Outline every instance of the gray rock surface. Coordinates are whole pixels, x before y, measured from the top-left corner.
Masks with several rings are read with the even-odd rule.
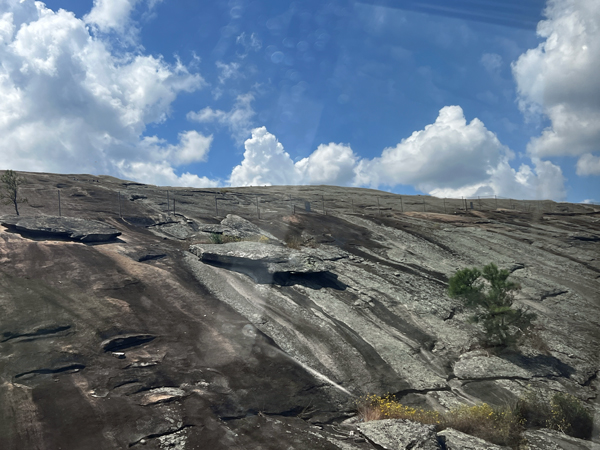
[[[359,425],[358,429],[367,439],[383,449],[390,450],[442,450],[433,425],[426,425],[408,420],[392,419],[379,420],[366,422]]]
[[[243,218],[233,214],[228,214],[221,222],[220,224],[203,224],[199,226],[199,230],[204,232],[221,234],[225,236],[229,236],[241,239],[265,237],[274,242],[281,242],[277,238],[270,233],[260,228],[251,222]]]
[[[166,190],[105,177],[91,183],[86,176],[26,174],[29,203],[22,206],[23,215],[55,211],[57,193],[47,188],[61,185],[63,211],[89,221],[99,220],[113,225],[122,236],[103,245],[82,245],[67,238],[41,239],[0,229],[0,433],[3,450],[67,448],[71,449],[158,448],[173,445],[179,448],[313,449],[372,450],[376,448],[354,430],[336,426],[355,412],[357,396],[392,393],[405,404],[438,409],[482,401],[500,406],[533,388],[550,397],[556,392],[572,392],[599,415],[600,243],[592,237],[600,233],[599,214],[582,205],[557,205],[552,212],[492,208],[466,212],[450,207],[453,201],[427,197],[427,212],[423,212],[423,197],[402,196],[404,212],[400,211],[400,196],[377,191],[325,186],[240,188],[228,190],[169,188],[170,200],[175,199],[177,214],[167,214]],[[447,280],[459,268],[486,265],[489,261],[512,270],[511,278],[522,285],[514,303],[537,313],[535,334],[526,339],[519,353],[477,351],[478,329],[458,302],[446,296]],[[217,197],[219,214],[234,213],[280,240],[303,244],[299,251],[272,244],[286,253],[253,260],[238,253],[242,264],[203,263],[188,247],[211,237],[199,228],[210,223],[223,226],[214,206]],[[124,220],[119,219],[118,192],[147,197],[121,203]],[[292,213],[294,204],[305,200],[313,202],[313,211]],[[376,204],[379,196],[384,212],[363,209]],[[11,208],[0,204],[0,214],[9,213]],[[326,267],[326,272],[314,272],[316,266]],[[261,267],[264,279],[253,275]],[[303,269],[307,257],[313,266]],[[419,205],[421,213],[408,210]]]
[[[537,430],[527,430],[524,434],[529,450],[600,450],[600,444],[580,439],[574,438],[558,431],[547,429],[541,429]]]
[[[300,251],[280,246],[257,242],[242,241],[223,244],[198,244],[190,246],[190,252],[198,256],[202,262],[217,263],[234,266],[250,266],[256,268],[262,268],[270,274],[281,273],[313,273],[326,272],[334,268],[330,261],[336,261],[346,257],[345,253],[336,248],[324,249],[305,248]]]
[[[448,428],[438,433],[438,436],[443,437],[446,450],[509,450],[509,447],[505,447],[496,445],[479,438],[461,432],[454,429]]]
[[[99,221],[70,217],[46,216],[37,216],[31,217],[11,215],[0,216],[0,224],[20,233],[28,233],[37,237],[54,238],[66,238],[83,242],[104,242],[113,240],[122,233],[109,225]]]

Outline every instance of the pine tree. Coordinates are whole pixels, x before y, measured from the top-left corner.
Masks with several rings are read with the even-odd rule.
[[[535,314],[520,308],[512,308],[514,297],[514,292],[521,288],[518,284],[508,280],[510,273],[506,270],[499,270],[495,264],[489,264],[481,270],[474,268],[466,268],[458,271],[449,280],[448,294],[451,298],[461,298],[466,308],[472,309],[475,313],[469,318],[472,322],[481,324],[485,332],[485,345],[508,347],[515,345],[523,334],[533,326],[532,321],[536,318]]]

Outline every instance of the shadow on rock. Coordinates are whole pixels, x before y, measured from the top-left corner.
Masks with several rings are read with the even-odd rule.
[[[212,266],[222,268],[246,275],[252,279],[257,284],[269,284],[283,286],[289,286],[300,285],[311,289],[318,290],[322,288],[331,288],[337,290],[345,290],[348,286],[338,280],[337,275],[328,271],[303,273],[283,272],[279,272],[271,273],[265,265],[259,263],[250,265],[228,264],[212,261],[204,263]]]

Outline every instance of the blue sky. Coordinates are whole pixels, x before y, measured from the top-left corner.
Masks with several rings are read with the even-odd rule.
[[[442,196],[496,195],[517,198],[548,198],[572,201],[600,201],[600,9],[593,0],[451,2],[439,0],[369,1],[268,1],[54,0],[36,4],[29,0],[0,0],[0,101],[0,168],[36,171],[107,174],[158,185],[205,186],[284,184],[329,184],[371,187],[407,194],[420,193]]]

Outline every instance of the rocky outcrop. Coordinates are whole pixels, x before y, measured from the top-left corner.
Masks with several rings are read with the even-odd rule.
[[[281,241],[267,231],[263,230],[251,222],[241,217],[229,213],[219,224],[206,224],[200,225],[199,230],[206,233],[214,233],[239,239],[259,238],[263,237],[272,242],[279,242]]]
[[[258,283],[280,283],[284,276],[324,274],[335,268],[332,262],[348,257],[344,252],[334,248],[329,250],[310,248],[296,250],[281,246],[257,242],[242,241],[223,244],[198,244],[190,246],[190,252],[199,257],[201,262],[221,266],[247,274]]]
[[[226,191],[171,189],[169,195],[176,200],[177,214],[167,214],[166,194],[152,186],[128,185],[108,176],[91,183],[60,175],[28,174],[30,205],[23,205],[23,214],[53,209],[42,193],[47,186],[63,185],[63,209],[83,220],[110,223],[122,236],[100,245],[82,245],[67,235],[41,239],[0,227],[0,433],[3,449],[203,448],[370,450],[378,448],[355,429],[339,425],[356,413],[356,399],[366,394],[394,394],[405,405],[443,410],[459,405],[484,402],[501,406],[532,389],[548,398],[558,391],[576,395],[599,417],[600,244],[598,215],[579,213],[586,207],[569,205],[569,214],[499,210],[459,211],[429,197],[427,208],[438,202],[437,212],[401,212],[398,207],[368,215],[360,205],[375,205],[379,195],[386,208],[399,197],[375,191],[310,186],[299,188],[290,201],[289,187],[231,189]],[[537,313],[535,333],[527,337],[519,351],[489,352],[477,348],[478,329],[460,303],[446,296],[447,279],[459,268],[485,265],[491,261],[512,271],[511,278],[522,286],[514,303]],[[234,233],[249,229],[244,241],[220,245],[207,244],[211,233]],[[293,203],[302,198],[322,204],[323,209],[293,213]],[[119,215],[117,191],[146,197],[121,203],[123,221]],[[234,212],[245,219],[216,217],[215,194],[221,211]],[[476,441],[446,431],[446,447],[455,439]],[[82,187],[90,195],[70,197],[67,192]],[[423,198],[402,197],[405,208]],[[560,446],[562,437],[550,433],[547,439]],[[11,210],[0,205],[0,214]]]
[[[441,450],[442,448],[439,442],[433,425],[425,425],[407,420],[388,419],[365,422],[358,426],[358,430],[369,440],[381,448],[388,450]]]
[[[442,438],[445,450],[509,450],[509,447],[504,447],[492,444],[484,440],[458,431],[450,428],[437,433],[440,438]]]
[[[72,217],[42,216],[29,217],[12,215],[0,216],[0,224],[19,233],[40,238],[57,239],[69,239],[88,243],[97,242],[104,242],[113,240],[122,233],[111,226],[99,221],[76,218]]]
[[[537,430],[529,430],[524,433],[525,440],[527,441],[528,450],[600,450],[600,444],[580,439],[574,438],[558,431],[547,429],[541,429]]]

